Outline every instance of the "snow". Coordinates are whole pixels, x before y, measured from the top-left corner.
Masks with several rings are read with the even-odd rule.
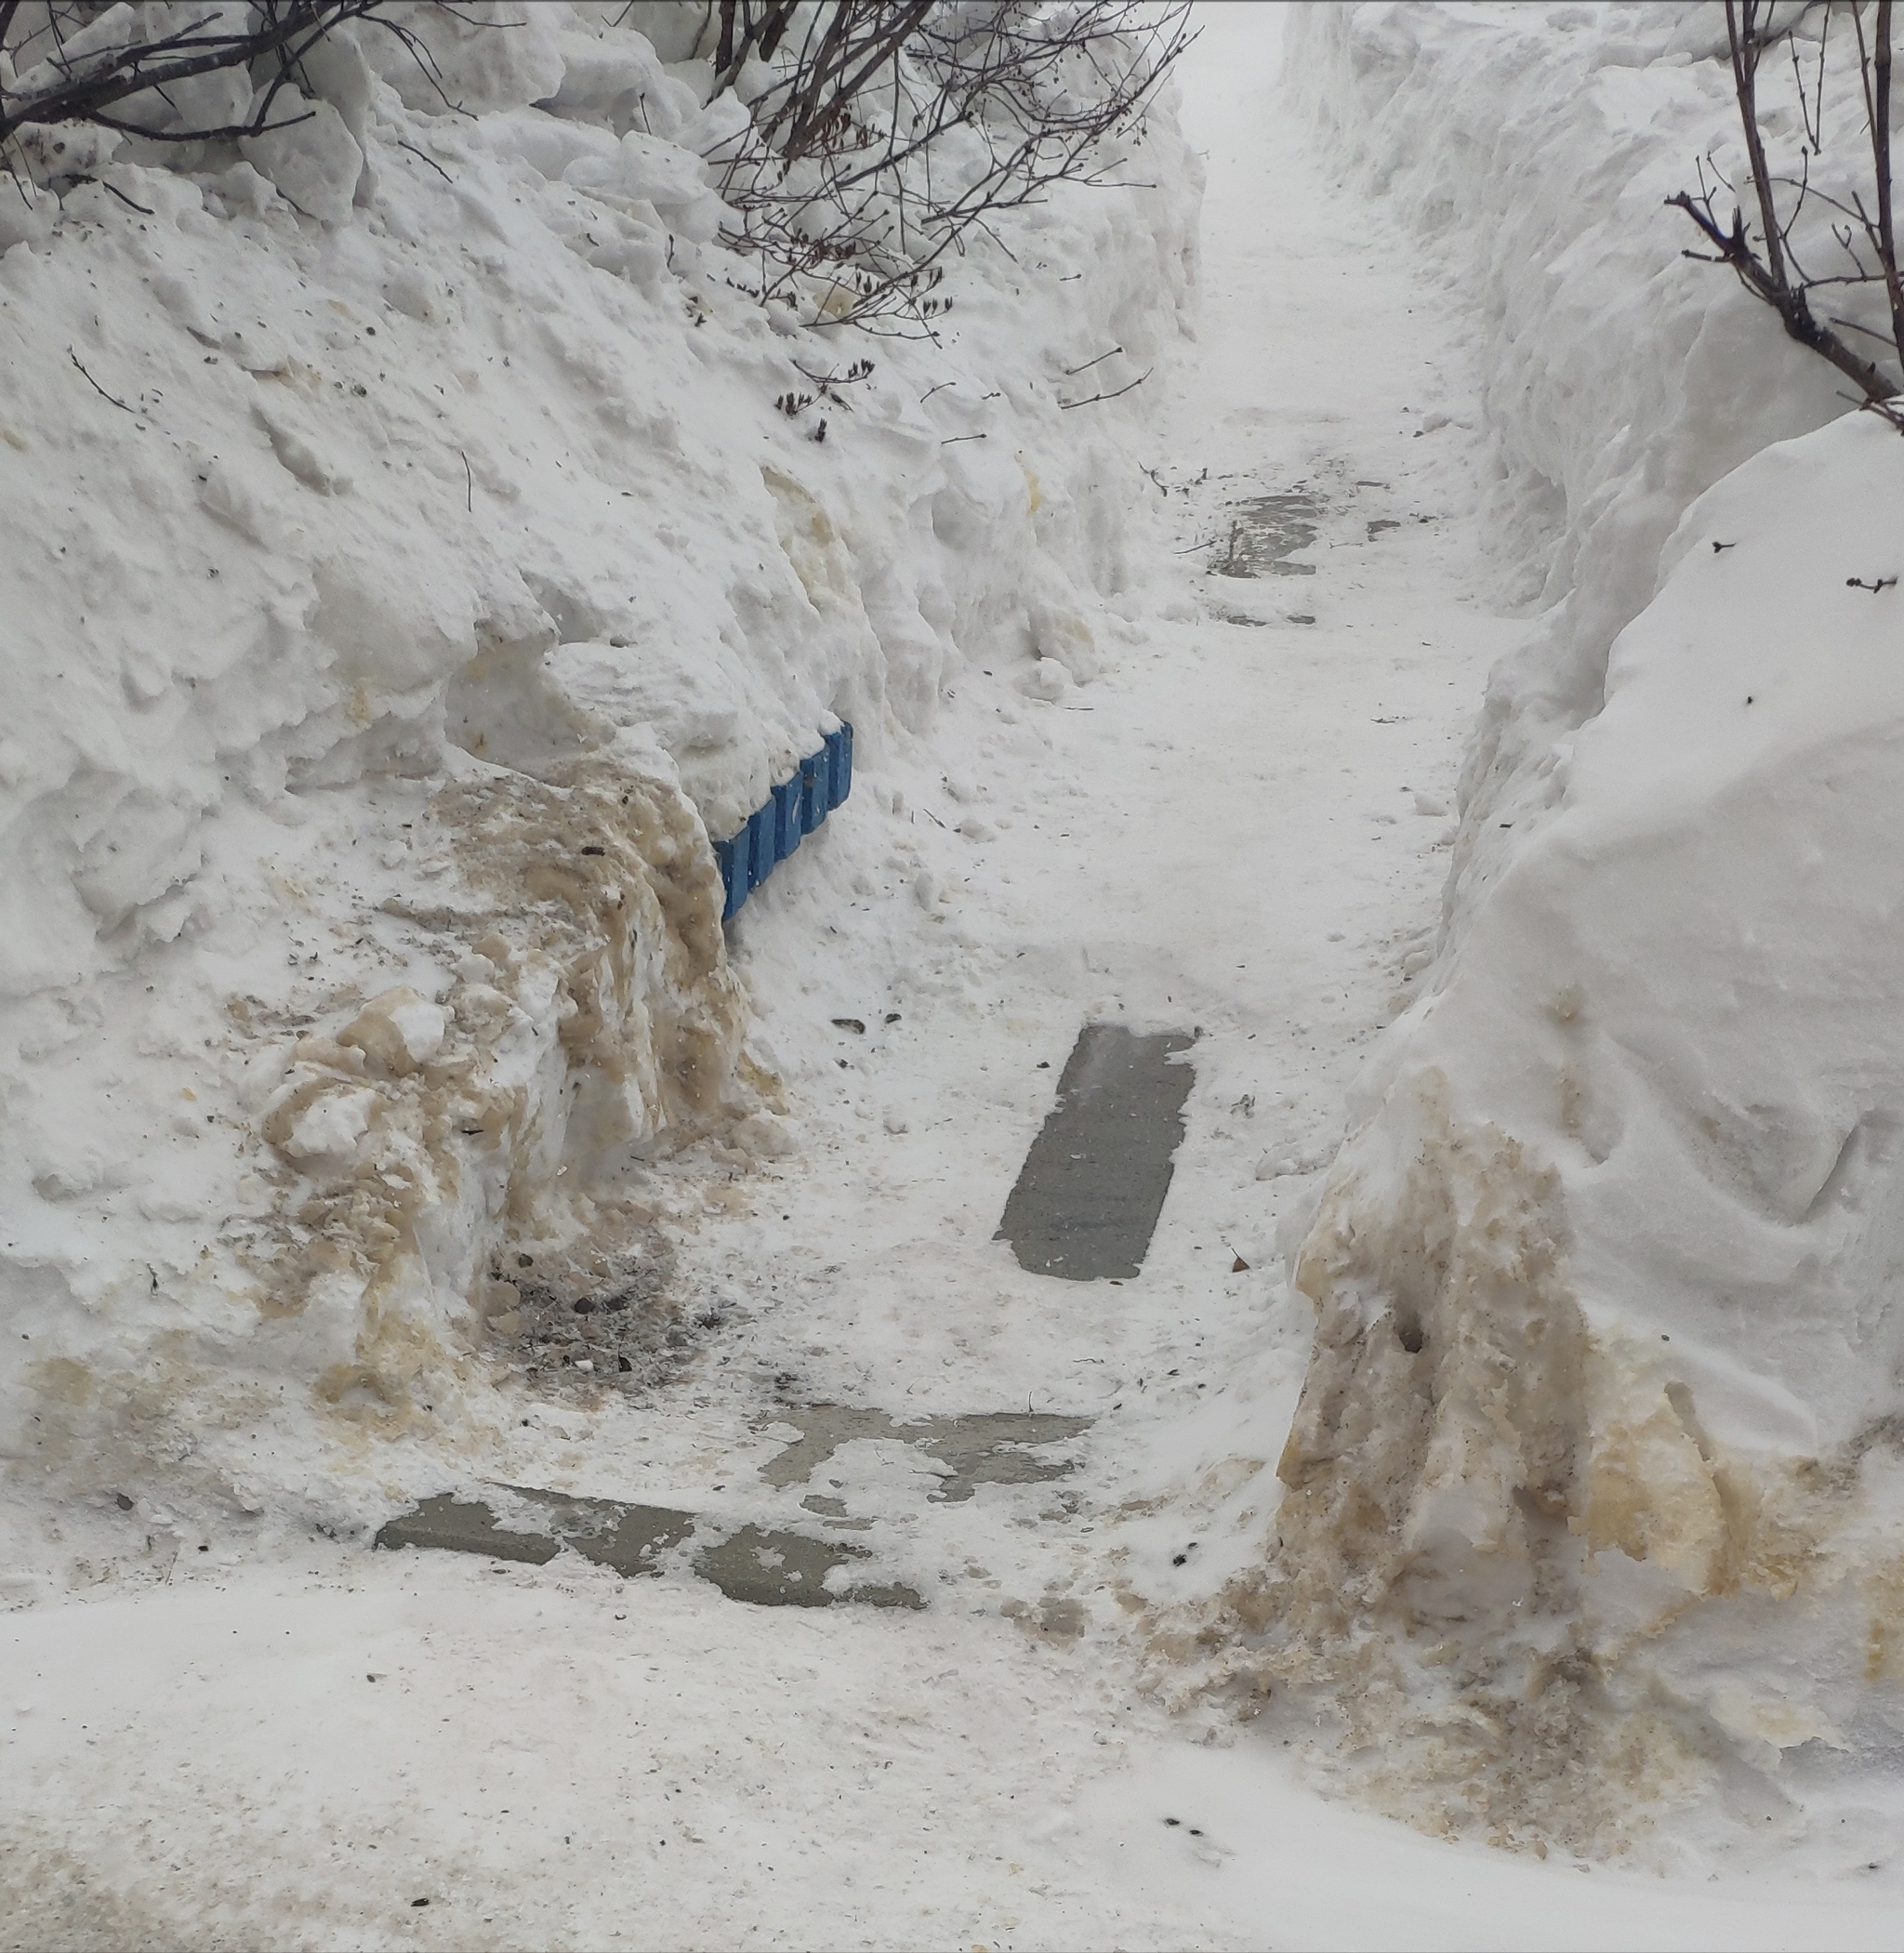
[[[1851,1109],[1884,1104],[1885,599],[1843,587],[1878,566],[1896,481],[1884,431],[1770,400],[1630,519],[1599,515],[1626,478],[1609,388],[1672,385],[1673,355],[1618,361],[1562,413],[1518,413],[1511,363],[1539,315],[1415,243],[1408,174],[1448,162],[1488,113],[1555,150],[1470,162],[1483,235],[1509,218],[1531,275],[1598,136],[1515,9],[1371,8],[1304,31],[1388,100],[1370,48],[1418,33],[1387,156],[1395,196],[1331,189],[1310,127],[1273,89],[1281,10],[1212,8],[1183,116],[1198,170],[1160,124],[1142,154],[1158,186],[1043,212],[1035,259],[973,262],[941,346],[888,344],[820,444],[773,399],[838,350],[725,292],[690,152],[707,130],[679,38],[688,9],[637,7],[625,33],[534,8],[533,29],[434,55],[474,119],[454,120],[388,48],[317,79],[364,152],[351,213],[326,225],[244,164],[213,181],[101,164],[145,219],[95,187],[4,258],[13,355],[0,416],[44,470],[5,568],[19,703],[5,759],[17,877],[6,936],[9,1490],[0,1622],[0,1863],[25,1943],[311,1945],[1677,1946],[1892,1945],[1897,1829],[1871,1741],[1844,1762],[1810,1741],[1771,1780],[1752,1753],[1725,1780],[1729,1810],[1672,1814],[1676,1704],[1746,1733],[1760,1762],[1811,1714],[1838,1728],[1837,1668],[1768,1723],[1766,1671],[1810,1658],[1765,1602],[1704,1601],[1647,1636],[1667,1582],[1673,1606],[1713,1563],[1686,1515],[1734,1497],[1732,1452],[1862,1416],[1831,1337],[1880,1265],[1885,1128],[1868,1122],[1812,1229],[1780,1222]],[[1576,1620],[1642,1658],[1609,1662],[1608,1748],[1650,1699],[1666,1732],[1587,1764],[1628,1771],[1618,1824],[1590,1767],[1465,1835],[1428,1838],[1317,1790],[1346,1789],[1427,1829],[1460,1830],[1394,1700],[1345,1687],[1250,1696],[1262,1617],[1248,1616],[1265,1567],[1294,1568],[1306,1603],[1357,1597],[1299,1482],[1355,1281],[1376,1313],[1399,1256],[1446,1237],[1466,1278],[1424,1294],[1475,1346],[1572,1284],[1591,1332],[1633,1326],[1635,1365],[1592,1372],[1629,1422],[1591,1524],[1660,1550],[1625,1583],[1602,1578]],[[1030,1275],[991,1236],[1080,1023],[1196,1031],[1177,1175],[1142,1276],[1120,1286]],[[725,1601],[681,1566],[628,1582],[565,1553],[542,1567],[366,1550],[412,1499],[500,1484],[638,1500],[864,1547],[921,1609],[766,1609]],[[1514,1658],[1536,1638],[1474,1542],[1511,1437],[1565,1438],[1566,1376],[1528,1364],[1503,1421],[1480,1359],[1451,1375],[1417,1545],[1459,1612]],[[859,741],[854,792],[724,934],[707,837],[728,831],[836,712]],[[1014,1411],[1089,1418],[1069,1471],[949,1495],[907,1419]],[[659,1346],[626,1385],[520,1340],[539,1293],[640,1292]],[[1713,1285],[1790,1280],[1795,1251],[1823,1312],[1767,1358],[1716,1333]],[[1676,1068],[1810,1125],[1775,1159],[1748,1119],[1690,1176]],[[1567,538],[1640,582],[1527,624],[1527,563]],[[1219,574],[1249,504],[1298,498],[1290,572]],[[1407,1703],[1475,1728],[1493,1702],[1403,1656]],[[1563,425],[1579,462],[1520,524],[1527,444]],[[1502,658],[1462,798],[1455,930],[1437,922],[1473,712]],[[1815,863],[1787,818],[1829,757],[1836,823]],[[802,1475],[773,1468],[838,1405],[856,1432]],[[1801,500],[1818,567],[1800,583],[1768,546]],[[1796,991],[1742,980],[1776,925]],[[1075,412],[1071,368],[1144,386]],[[1347,1722],[1375,1738],[1386,1778],[1339,1758]],[[1667,1299],[1609,1297],[1628,1251]]]
[[[1597,709],[1611,641],[1653,594],[1659,552],[1691,500],[1764,446],[1819,427],[1844,412],[1840,376],[1775,331],[1735,281],[1681,255],[1697,237],[1664,198],[1695,184],[1702,156],[1738,180],[1739,146],[1719,6],[1618,5],[1529,9],[1427,5],[1302,9],[1292,46],[1289,80],[1352,182],[1392,202],[1427,247],[1441,279],[1460,294],[1481,335],[1481,409],[1494,469],[1484,516],[1545,614],[1524,645],[1492,675],[1482,728],[1467,761],[1471,804],[1448,898],[1453,917],[1487,881],[1512,822],[1551,803],[1554,743]],[[1847,127],[1856,111],[1840,102],[1831,112]]]
[[[747,1610],[687,1583],[627,1585],[577,1563],[549,1571],[342,1557],[320,1541],[289,1574],[206,1573],[163,1592],[0,1619],[9,1687],[1,1713],[12,1780],[32,1783],[34,1807],[8,1812],[9,1930],[26,1945],[121,1946],[160,1926],[301,1946],[1073,1946],[1877,1948],[1895,1945],[1895,1913],[1832,1903],[1812,1886],[1743,1894],[1447,1846],[1313,1797],[1257,1753],[1188,1746],[1094,1693],[1081,1659],[1004,1629],[979,1642],[957,1617]],[[101,1800],[120,1845],[104,1843]]]
[[[1191,165],[1165,121],[1145,153],[1149,185],[1056,197],[1015,229],[1040,282],[1028,333],[1020,271],[1001,249],[972,256],[938,340],[881,339],[839,406],[775,411],[845,364],[831,336],[770,319],[734,289],[703,152],[735,112],[692,60],[669,69],[614,9],[418,7],[343,30],[305,78],[334,100],[281,96],[282,124],[226,156],[53,130],[29,147],[39,198],[0,265],[7,516],[22,543],[4,569],[11,720],[0,748],[9,851],[0,885],[9,1274],[33,1350],[0,1377],[0,1449],[96,1489],[189,1456],[205,1497],[256,1502],[311,1485],[309,1458],[335,1442],[309,1395],[400,1423],[483,1383],[480,1283],[505,1240],[640,1233],[625,1178],[630,1157],[760,1124],[769,1073],[743,1051],[745,1009],[722,949],[712,851],[841,716],[868,755],[932,725],[945,672],[981,640],[1014,670],[1056,649],[1087,670],[1096,607],[1130,579],[1126,523],[1143,482],[1121,442],[1130,416],[1066,413],[1065,370],[1121,346],[1096,372],[1122,384],[1162,355],[1188,287]],[[301,1459],[264,1472],[220,1440],[257,1390],[290,1392],[277,1439]],[[362,1013],[397,992],[415,996],[403,1064],[378,1057]]]
[[[1667,244],[1633,221],[1692,143],[1715,139],[1724,63],[1672,58],[1665,10],[1583,17],[1574,36],[1529,33],[1526,16],[1424,7],[1316,16],[1308,43],[1349,146],[1458,264],[1477,264],[1497,321],[1488,431],[1509,491],[1524,492],[1530,454],[1555,453],[1569,594],[1498,672],[1463,783],[1463,836],[1439,959],[1355,1087],[1354,1123],[1293,1274],[1318,1309],[1315,1354],[1281,1463],[1280,1551],[1227,1593],[1223,1675],[1284,1678],[1334,1704],[1380,1761],[1348,1766],[1378,1802],[1422,1822],[1596,1851],[1634,1846],[1681,1864],[1869,1838],[1873,1867],[1895,1824],[1897,1499],[1894,1196],[1896,891],[1883,812],[1892,802],[1897,619],[1883,580],[1897,573],[1901,455],[1888,428],[1825,402],[1769,319],[1701,265],[1638,272],[1643,243],[1664,268]],[[1484,155],[1466,138],[1504,108],[1505,139]],[[1436,209],[1429,186],[1458,179],[1473,191]]]

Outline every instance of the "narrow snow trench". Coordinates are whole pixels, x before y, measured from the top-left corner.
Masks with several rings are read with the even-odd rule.
[[[1175,1717],[1137,1686],[1149,1610],[1209,1591],[1270,1537],[1275,1461],[1301,1380],[1308,1323],[1279,1277],[1275,1232],[1315,1191],[1368,1040],[1402,1007],[1435,927],[1461,743],[1488,664],[1509,641],[1474,520],[1479,450],[1458,307],[1420,285],[1379,215],[1328,188],[1275,104],[1273,9],[1213,8],[1185,74],[1186,123],[1210,159],[1203,324],[1160,420],[1151,476],[1163,499],[1155,559],[1133,564],[1099,681],[1029,697],[1002,660],[955,680],[929,750],[869,752],[853,802],[747,906],[733,934],[798,1143],[764,1168],[661,1167],[656,1209],[704,1333],[676,1385],[633,1404],[525,1398],[511,1426],[469,1440],[467,1480],[660,1507],[756,1539],[799,1531],[847,1552],[851,1584],[902,1583],[925,1606],[758,1606],[729,1599],[657,1545],[661,1577],[628,1578],[570,1552],[533,1564],[461,1554],[310,1548],[279,1564],[181,1564],[168,1588],[6,1617],[9,1935],[19,1945],[269,1944],[277,1946],[1743,1946],[1884,1944],[1875,1915],[1450,1848],[1315,1797],[1289,1752],[1197,1708]],[[994,1231],[1082,1024],[1195,1033],[1184,1141],[1143,1271],[1126,1281],[1064,1281],[1023,1270]]]

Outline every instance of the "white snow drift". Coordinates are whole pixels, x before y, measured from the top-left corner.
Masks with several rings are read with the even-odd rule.
[[[1732,112],[1715,8],[1495,9],[1409,6],[1317,10],[1292,45],[1290,74],[1324,107],[1345,157],[1402,202],[1483,306],[1503,508],[1529,501],[1558,541],[1549,615],[1497,676],[1464,785],[1464,840],[1438,972],[1363,1075],[1356,1119],[1293,1273],[1319,1312],[1305,1393],[1281,1462],[1280,1551],[1236,1590],[1231,1669],[1326,1685],[1358,1739],[1384,1746],[1373,1780],[1415,1818],[1600,1847],[1632,1834],[1660,1801],[1718,1790],[1756,1825],[1794,1810],[1778,1787],[1833,1771],[1871,1790],[1904,1726],[1904,1039],[1898,1031],[1904,909],[1892,817],[1904,789],[1904,442],[1872,416],[1844,416],[1832,382],[1717,270],[1678,260],[1680,215],[1659,209]]]
[[[1190,276],[1194,172],[1166,114],[1154,122],[1143,187],[1059,194],[960,265],[936,340],[864,344],[733,290],[704,154],[743,112],[693,57],[700,9],[549,6],[410,10],[431,64],[371,23],[337,34],[311,64],[311,118],[223,153],[52,128],[21,142],[30,192],[0,208],[6,726],[0,728],[0,1088],[6,1102],[0,1453],[60,1483],[114,1486],[154,1471],[255,1506],[352,1432],[458,1415],[485,1316],[510,1304],[490,1260],[503,1239],[551,1242],[581,1280],[641,1247],[629,1164],[716,1128],[773,1152],[772,1078],[743,1056],[744,1004],[725,962],[711,850],[841,715],[868,759],[924,727],[963,652],[1091,676],[1093,596],[1124,577],[1123,520],[1140,476],[1118,444],[1123,406],[1063,413],[1068,369],[1124,384],[1157,360]],[[878,367],[835,407],[776,410],[865,351]],[[97,38],[168,11],[119,7],[87,30]]]

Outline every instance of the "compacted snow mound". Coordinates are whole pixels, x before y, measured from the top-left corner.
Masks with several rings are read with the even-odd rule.
[[[657,50],[620,7],[398,8],[409,44],[367,22],[340,33],[307,63],[307,118],[231,152],[61,128],[26,131],[0,225],[0,505],[11,540],[0,575],[8,719],[0,728],[0,1088],[7,1107],[0,1452],[63,1482],[116,1487],[167,1461],[252,1504],[305,1470],[285,1432],[455,1418],[476,1384],[483,1320],[512,1306],[498,1249],[538,1240],[582,1281],[643,1250],[630,1166],[715,1128],[780,1142],[723,945],[713,851],[840,716],[853,721],[863,765],[925,728],[967,653],[1092,675],[1096,605],[1126,578],[1125,523],[1142,479],[1121,441],[1147,397],[1070,414],[1070,370],[1134,380],[1167,349],[1192,271],[1196,168],[1164,113],[1152,120],[1142,186],[1057,194],[956,268],[936,339],[869,339],[770,315],[735,289],[704,155],[741,114],[676,31],[694,8],[634,10],[673,44]],[[864,355],[875,365],[830,402],[782,409]],[[167,10],[117,8],[86,32],[113,33]],[[154,131],[204,102],[139,106]]]
[[[1285,1453],[1279,1557],[1232,1596],[1254,1631],[1239,1667],[1331,1686],[1363,1736],[1412,1736],[1386,1767],[1417,1816],[1423,1774],[1445,1786],[1434,1813],[1603,1846],[1644,1820],[1650,1797],[1700,1788],[1726,1759],[1778,1775],[1784,1751],[1885,1762],[1904,1724],[1898,1609],[1904,1603],[1903,1060],[1895,975],[1904,959],[1904,893],[1886,815],[1904,788],[1904,670],[1895,590],[1860,587],[1898,573],[1904,442],[1867,418],[1768,450],[1700,499],[1672,540],[1662,592],[1616,643],[1604,706],[1562,760],[1559,811],[1504,867],[1446,973],[1361,1084],[1361,1129],[1339,1160],[1294,1276],[1319,1311],[1315,1354]]]
[[[1633,245],[1628,219],[1724,87],[1659,40],[1611,69],[1623,11],[1367,7],[1311,26],[1350,135],[1471,262],[1483,257],[1501,448],[1562,487],[1566,601],[1497,679],[1468,775],[1471,849],[1429,994],[1391,1032],[1357,1086],[1354,1127],[1292,1270],[1318,1319],[1302,1400],[1280,1462],[1279,1550],[1231,1592],[1225,1675],[1322,1689],[1341,1710],[1376,1790],[1414,1819],[1600,1850],[1630,1840],[1662,1804],[1713,1794],[1764,1842],[1787,1834],[1828,1778],[1876,1796],[1904,1726],[1904,1044],[1898,1034],[1904,901],[1889,816],[1904,788],[1903,442],[1870,416],[1766,444],[1781,425],[1824,417],[1830,385],[1787,354],[1773,321]],[[1614,98],[1640,134],[1609,162]],[[1499,222],[1498,251],[1464,228]]]

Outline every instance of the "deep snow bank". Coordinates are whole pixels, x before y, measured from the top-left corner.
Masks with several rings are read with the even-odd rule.
[[[938,341],[868,340],[769,315],[731,287],[702,153],[733,127],[691,46],[699,8],[411,8],[433,70],[370,25],[340,33],[311,66],[311,119],[233,155],[51,130],[25,143],[31,191],[0,212],[6,724],[0,731],[0,1070],[6,1106],[0,1453],[60,1483],[118,1487],[154,1466],[258,1506],[356,1430],[441,1429],[474,1414],[485,1317],[509,1317],[525,1244],[544,1287],[602,1282],[652,1253],[635,1168],[656,1151],[710,1133],[739,1152],[784,1147],[724,954],[711,850],[840,714],[856,724],[863,763],[926,728],[962,657],[1055,658],[1091,677],[1093,602],[1125,578],[1124,522],[1141,478],[1118,443],[1128,404],[1063,412],[1070,369],[1117,387],[1156,363],[1174,329],[1193,256],[1194,166],[1164,115],[1153,120],[1142,187],[1057,194],[956,269]],[[877,363],[839,405],[776,409],[865,354]]]
[[[1600,1849],[1632,1839],[1661,1802],[1713,1795],[1765,1842],[1800,1826],[1826,1777],[1874,1796],[1904,1725],[1897,1643],[1904,1603],[1904,1254],[1899,1242],[1904,896],[1888,827],[1904,779],[1904,624],[1896,590],[1859,588],[1904,571],[1904,442],[1857,416],[1782,443],[1771,438],[1830,410],[1829,388],[1710,267],[1674,265],[1677,239],[1638,220],[1697,149],[1719,139],[1725,77],[1664,44],[1702,25],[1666,10],[1369,7],[1315,20],[1293,59],[1319,66],[1344,135],[1476,276],[1491,340],[1491,413],[1513,491],[1537,470],[1565,495],[1557,582],[1571,592],[1497,678],[1467,780],[1470,845],[1433,990],[1393,1029],[1358,1087],[1355,1123],[1292,1273],[1317,1310],[1316,1344],[1285,1455],[1276,1557],[1229,1593],[1227,1673],[1320,1689],[1340,1708],[1375,1789],[1413,1819]]]
[[[1904,1716],[1897,1643],[1904,1559],[1904,1312],[1899,1303],[1904,1044],[1897,1028],[1904,901],[1887,816],[1904,785],[1904,630],[1888,598],[1846,585],[1897,572],[1904,445],[1877,421],[1855,419],[1766,451],[1700,498],[1667,549],[1663,589],[1615,645],[1605,704],[1563,761],[1560,807],[1501,870],[1436,990],[1390,1038],[1294,1274],[1319,1312],[1316,1352],[1283,1460],[1282,1556],[1252,1606],[1273,1605],[1302,1654],[1291,1670],[1346,1687],[1360,1728],[1408,1727],[1422,1748],[1397,1774],[1442,1778],[1447,1805],[1588,1845],[1617,1840],[1659,1794],[1694,1792],[1738,1762],[1800,1788],[1781,1754],[1826,1749],[1884,1771]]]
[[[1652,596],[1659,553],[1693,498],[1765,445],[1819,427],[1844,410],[1838,376],[1780,334],[1727,273],[1683,258],[1692,227],[1663,199],[1696,183],[1699,158],[1741,181],[1742,158],[1719,5],[1449,6],[1374,0],[1374,5],[1302,7],[1290,20],[1284,84],[1355,185],[1393,202],[1416,231],[1483,340],[1484,411],[1500,476],[1484,514],[1545,612],[1525,648],[1494,674],[1464,782],[1464,821],[1448,898],[1451,918],[1485,886],[1506,843],[1500,820],[1521,821],[1554,802],[1554,743],[1598,708],[1607,652],[1618,632]],[[1834,101],[1847,128],[1856,110]]]

